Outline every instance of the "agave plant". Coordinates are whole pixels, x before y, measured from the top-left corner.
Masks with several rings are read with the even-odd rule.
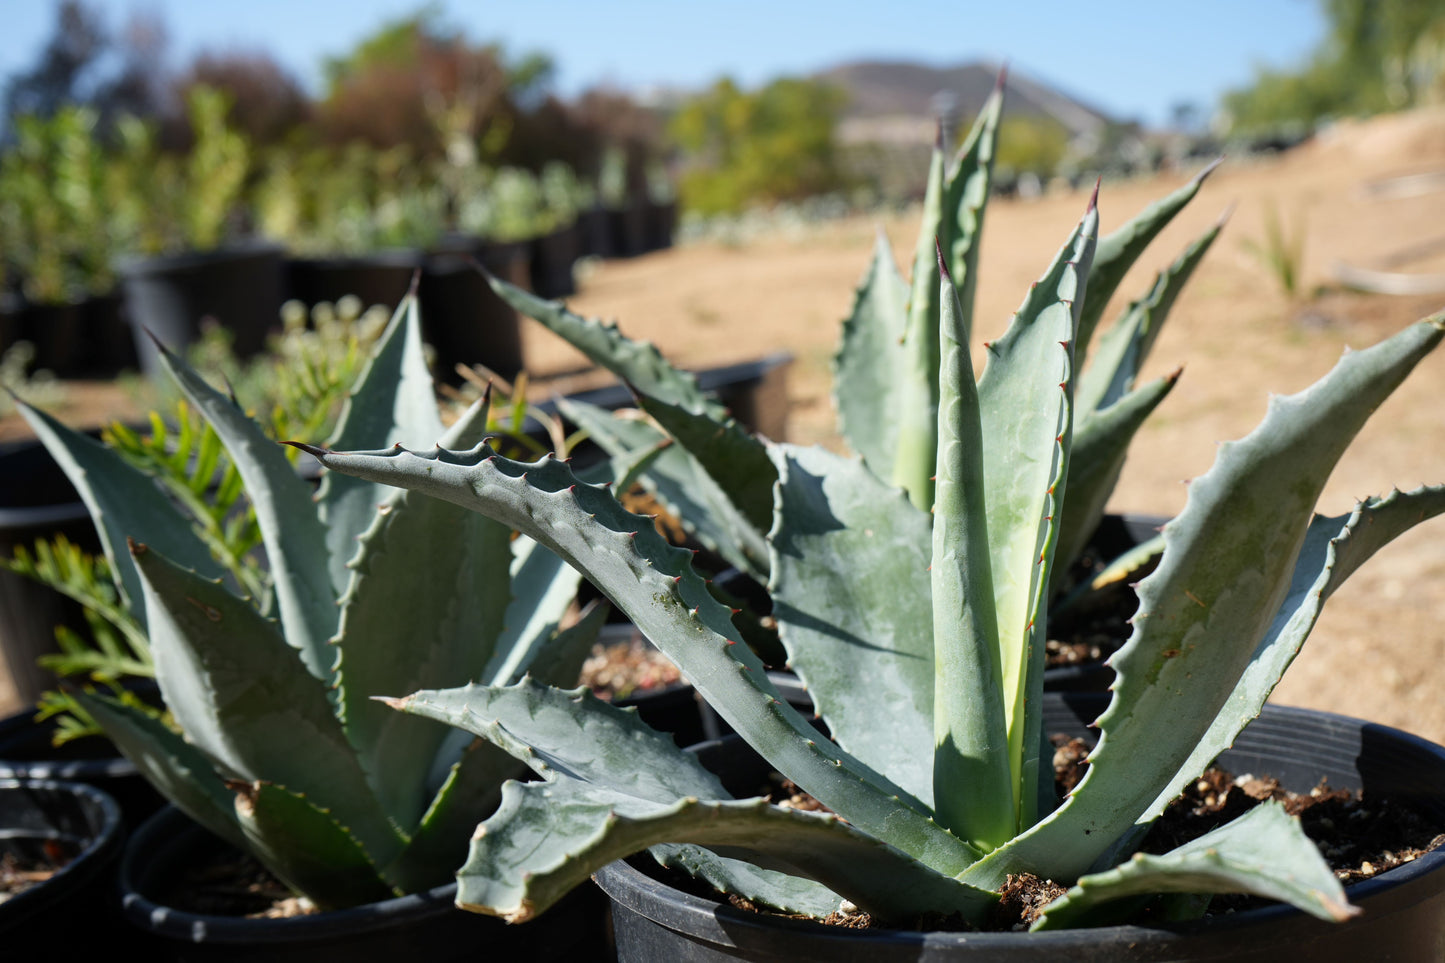
[[[514,539],[510,528],[445,503],[343,477],[324,478],[318,495],[294,470],[285,454],[233,400],[215,391],[182,360],[161,349],[162,364],[218,437],[250,500],[268,568],[242,572],[215,553],[216,533],[198,528],[156,480],[119,454],[26,405],[25,415],[85,499],[100,534],[119,600],[143,636],[162,694],[179,732],[116,697],[78,692],[75,698],[155,786],[199,823],[255,856],[286,884],[322,908],[344,907],[447,883],[476,821],[492,809],[504,780],[525,770],[504,754],[434,723],[403,717],[370,700],[404,680],[417,685],[507,684],[527,673],[557,683],[574,683],[604,614],[598,606],[568,628],[558,628],[579,584],[577,574],[530,539]],[[415,299],[407,298],[378,342],[335,431],[336,441],[387,440],[472,445],[485,433],[488,403],[484,397],[444,433],[423,355]]]
[[[936,334],[940,269],[952,274],[962,313],[962,339],[967,342],[971,332],[979,246],[990,187],[1002,98],[1002,78],[973,128],[949,164],[940,135],[933,154],[910,284],[898,270],[887,237],[881,234],[844,325],[835,365],[835,397],[842,435],[879,479],[903,487],[915,505],[926,510],[933,506],[938,427],[940,351]],[[652,425],[572,401],[560,408],[616,458],[633,457],[670,436],[677,444],[649,463],[638,479],[701,543],[738,568],[765,582],[770,567],[765,537],[773,521],[771,489],[778,472],[719,405],[704,398],[688,377],[673,370],[651,345],[630,342],[614,326],[588,320],[495,278],[491,285],[502,298],[638,389],[640,404],[655,421]],[[1222,219],[1190,244],[1102,336],[1075,393],[1074,443],[1051,591],[1064,589],[1063,578],[1098,526],[1134,435],[1174,386],[1178,373],[1140,383],[1140,372],[1176,299],[1222,229]],[[1131,266],[1199,189],[1213,165],[1100,241],[1071,344],[1074,358],[1084,359],[1107,304]],[[1134,569],[1158,552],[1157,539],[1119,563]]]
[[[1262,423],[1247,438],[1221,446],[1213,469],[1191,483],[1186,509],[1164,528],[1162,562],[1138,588],[1141,604],[1129,641],[1111,660],[1117,676],[1085,779],[1061,800],[1052,797],[1041,696],[1048,585],[1057,566],[1079,439],[1074,417],[1085,390],[1074,374],[1096,266],[1098,214],[1094,203],[1027,297],[975,382],[964,303],[969,281],[949,272],[947,246],[936,251],[936,307],[924,315],[938,344],[936,442],[909,443],[934,453],[930,498],[881,479],[860,460],[727,434],[731,465],[757,499],[768,498],[767,559],[779,633],[832,738],[826,738],[782,698],[690,563],[691,553],[663,542],[648,519],[627,512],[608,489],[587,485],[555,458],[520,464],[481,444],[469,450],[338,452],[306,446],[328,468],[469,506],[538,540],[586,574],[673,660],[715,710],[773,767],[832,811],[805,814],[757,799],[732,800],[713,776],[627,713],[537,681],[414,692],[391,705],[472,731],[533,767],[539,781],[507,784],[499,810],[478,828],[459,878],[462,907],[525,921],[605,863],[641,850],[755,902],[820,917],[845,899],[886,921],[933,911],[980,920],[1010,874],[1029,872],[1073,887],[1035,926],[1074,925],[1100,904],[1144,892],[1249,892],[1279,899],[1331,920],[1353,912],[1339,883],[1296,822],[1270,803],[1164,856],[1134,855],[1140,831],[1256,716],[1336,587],[1384,543],[1445,507],[1445,485],[1368,499],[1344,517],[1315,516],[1313,508],[1331,469],[1368,416],[1445,335],[1445,314],[1430,318],[1367,350],[1346,355],[1329,375],[1299,395],[1274,399]],[[639,383],[645,407],[668,415],[670,408]],[[675,435],[709,422],[677,416]],[[657,367],[654,381],[672,385],[676,375]]]

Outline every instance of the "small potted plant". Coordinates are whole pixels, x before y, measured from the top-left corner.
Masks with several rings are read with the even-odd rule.
[[[283,265],[281,247],[264,241],[234,239],[236,209],[252,163],[251,149],[244,135],[227,125],[228,100],[221,91],[199,86],[189,94],[190,119],[195,141],[185,158],[156,151],[153,130],[133,119],[119,125],[123,148],[114,160],[113,199],[114,215],[123,228],[118,247],[136,252],[117,261],[127,319],[132,327],[143,372],[156,380],[164,378],[156,351],[147,330],[178,350],[198,339],[203,319],[212,318],[233,333],[233,349],[244,358],[261,351],[282,303]]]
[[[379,305],[393,311],[410,288],[412,276],[422,266],[422,252],[436,242],[443,212],[440,191],[427,181],[425,169],[405,146],[380,151],[358,141],[339,148],[277,149],[267,158],[264,175],[254,194],[261,233],[288,245],[287,296],[308,305],[335,301],[349,294],[360,298],[366,306]]]
[[[369,698],[400,679],[513,680],[526,673],[560,682],[575,680],[604,611],[596,606],[568,629],[559,627],[579,577],[546,550],[466,511],[337,476],[326,478],[316,496],[285,455],[236,404],[162,347],[159,360],[220,439],[250,500],[266,555],[265,571],[225,553],[143,470],[32,408],[25,415],[81,491],[101,533],[118,592],[148,641],[157,681],[176,728],[103,693],[78,692],[74,698],[175,806],[139,829],[122,868],[128,918],[157,938],[192,942],[198,929],[230,951],[314,953],[322,943],[357,953],[392,953],[400,946],[450,952],[470,939],[510,943],[547,958],[600,940],[599,923],[583,900],[573,926],[516,935],[485,928],[451,909],[447,885],[475,819],[490,810],[502,780],[518,771],[511,759],[433,724],[411,725]],[[487,430],[486,398],[443,433],[423,355],[414,297],[400,308],[348,403],[335,437],[381,439],[444,438],[471,445]],[[283,920],[244,920],[200,908],[164,907],[178,874],[203,858],[247,852],[306,903],[326,912]],[[405,609],[420,602],[428,613],[417,618]]]
[[[0,161],[0,237],[24,303],[14,318],[15,331],[0,334],[0,353],[21,338],[35,345],[34,365],[62,376],[115,373],[134,361],[127,330],[118,315],[109,251],[114,226],[107,195],[107,158],[94,134],[95,111],[67,106],[48,119],[24,116],[16,121],[16,143]]]
[[[124,845],[125,833],[118,805],[104,793],[88,785],[48,780],[20,780],[0,778],[0,938],[9,953],[37,959],[55,955],[59,946],[67,953],[87,956],[112,950],[125,935],[112,906],[113,875]],[[87,925],[77,930],[74,921],[83,919]]]

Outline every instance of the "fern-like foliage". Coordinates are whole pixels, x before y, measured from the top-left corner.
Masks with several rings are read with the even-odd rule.
[[[60,535],[53,539],[38,540],[31,549],[18,545],[11,559],[0,558],[0,568],[40,582],[81,604],[89,632],[85,636],[62,624],[55,629],[59,652],[40,657],[40,664],[63,678],[84,678],[88,684],[105,686],[116,696],[158,718],[163,714],[148,706],[121,684],[123,678],[150,677],[155,674],[145,633],[120,600],[104,557],[92,554]],[[55,745],[86,736],[100,734],[100,727],[67,691],[49,691],[40,696],[37,719],[57,718]]]

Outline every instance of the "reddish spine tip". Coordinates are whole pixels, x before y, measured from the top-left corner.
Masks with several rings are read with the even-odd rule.
[[[937,236],[935,236],[935,247],[937,260],[940,273],[942,279],[947,280],[951,285],[952,281],[951,275],[946,265],[940,242]]]
[[[1097,204],[1099,192],[1102,180],[1101,176],[1096,179],[1096,184],[1093,191],[1086,211],[1086,215],[1093,212],[1097,209]]]

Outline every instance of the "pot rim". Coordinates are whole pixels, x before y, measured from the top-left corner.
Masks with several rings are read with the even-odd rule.
[[[119,804],[107,793],[85,783],[49,778],[22,778],[0,777],[0,792],[19,789],[37,789],[64,792],[84,799],[97,810],[100,816],[99,823],[90,833],[86,844],[77,856],[41,883],[15,895],[0,905],[0,920],[7,924],[27,919],[83,886],[103,871],[109,862],[119,855],[125,840],[125,830]]]
[[[1245,938],[1277,924],[1312,923],[1314,918],[1287,904],[1278,904],[1202,920],[1144,926],[1134,924],[1027,933],[922,931],[833,927],[816,921],[740,910],[725,903],[692,895],[658,880],[633,864],[643,853],[604,866],[593,875],[598,885],[617,903],[662,927],[726,946],[737,946],[730,933],[740,929],[806,941],[844,941],[851,947],[870,944],[946,948],[967,946],[974,950],[1018,948],[1026,935],[1029,945],[1036,948],[1114,945],[1124,946],[1169,944],[1200,936]],[[1359,729],[1396,743],[1399,747],[1432,756],[1445,773],[1445,747],[1409,732],[1341,714],[1299,707],[1267,704],[1259,718],[1285,723],[1313,722]],[[1356,905],[1405,886],[1432,873],[1445,871],[1444,845],[1404,865],[1346,887],[1346,893]],[[1045,693],[1065,701],[1105,701],[1108,693]],[[696,752],[740,737],[733,735],[692,746],[687,751]],[[1370,918],[1367,910],[1354,920]],[[1319,925],[1346,927],[1348,923]]]
[[[175,271],[193,270],[228,262],[275,259],[279,263],[285,252],[283,245],[259,238],[237,240],[204,250],[190,248],[167,253],[126,255],[115,260],[115,273],[122,279],[138,279]]]
[[[141,891],[138,881],[144,866],[165,852],[184,845],[194,846],[197,835],[221,842],[170,803],[144,822],[132,835],[122,857],[118,874],[122,914],[136,927],[172,939],[218,943],[259,943],[331,938],[336,932],[362,933],[392,926],[398,918],[427,918],[455,912],[456,882],[449,883],[421,892],[347,908],[284,919],[260,919],[183,911],[152,899]]]

